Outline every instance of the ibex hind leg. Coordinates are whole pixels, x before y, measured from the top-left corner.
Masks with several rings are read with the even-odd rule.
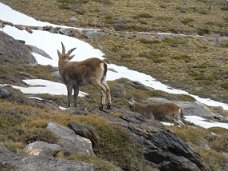
[[[74,87],[74,97],[73,95],[74,101],[74,107],[77,107],[77,99],[79,92],[79,88],[78,87]]]
[[[106,81],[104,81],[106,80],[102,81],[102,86],[103,84],[106,90],[105,93],[106,91],[106,97],[108,101],[107,105],[107,109],[111,109],[112,102],[111,101],[110,89],[109,86],[108,86]]]
[[[101,92],[101,99],[99,109],[102,110],[103,110],[105,104],[106,98],[106,90],[105,86],[100,83],[101,82],[97,82],[93,84],[95,85],[94,86]]]

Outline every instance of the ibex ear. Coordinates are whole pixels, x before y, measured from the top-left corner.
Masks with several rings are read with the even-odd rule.
[[[76,55],[71,55],[67,58],[70,60]]]
[[[57,50],[57,53],[60,58],[61,54],[59,51],[59,50]]]

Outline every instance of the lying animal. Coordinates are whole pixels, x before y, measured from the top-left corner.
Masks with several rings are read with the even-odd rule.
[[[148,118],[153,120],[155,119],[161,121],[170,121],[174,122],[174,124],[181,126],[182,126],[186,125],[182,122],[183,116],[182,110],[180,107],[173,103],[168,103],[150,104],[146,104],[138,103],[134,101],[129,101],[129,106],[131,111],[134,111],[139,113]]]

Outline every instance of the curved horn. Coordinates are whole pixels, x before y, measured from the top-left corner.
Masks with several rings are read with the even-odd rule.
[[[62,54],[65,54],[65,47],[63,43],[61,41],[62,49]]]
[[[69,55],[76,49],[78,48],[74,48],[70,49],[67,53],[67,55]]]

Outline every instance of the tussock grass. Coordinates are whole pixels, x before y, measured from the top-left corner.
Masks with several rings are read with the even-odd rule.
[[[227,163],[227,158],[221,153],[223,152],[227,152],[228,148],[228,143],[227,139],[228,133],[226,129],[220,128],[215,128],[205,129],[198,127],[192,128],[194,127],[185,127],[181,129],[174,127],[169,127],[175,134],[190,145],[194,150],[199,153],[205,162],[214,170],[222,170],[223,166]],[[211,149],[206,149],[205,145],[209,145],[207,146]]]
[[[95,152],[97,157],[84,159],[86,161],[90,160],[96,164],[101,163],[97,166],[107,168],[114,166],[106,161],[112,162],[115,165],[125,170],[136,169],[147,167],[143,160],[143,150],[139,148],[129,136],[126,130],[115,125],[109,124],[107,120],[98,115],[90,114],[86,116],[82,116],[72,115],[59,111],[55,111],[45,108],[42,109],[38,107],[33,106],[29,106],[21,104],[0,100],[0,134],[0,139],[9,149],[13,151],[20,152],[27,144],[38,140],[45,141],[51,143],[56,143],[56,138],[52,133],[45,129],[48,122],[54,122],[62,125],[66,125],[70,122],[74,121],[78,121],[89,125],[93,127],[97,132],[100,138],[99,142],[95,147]],[[79,157],[71,156],[72,159],[80,159]]]

